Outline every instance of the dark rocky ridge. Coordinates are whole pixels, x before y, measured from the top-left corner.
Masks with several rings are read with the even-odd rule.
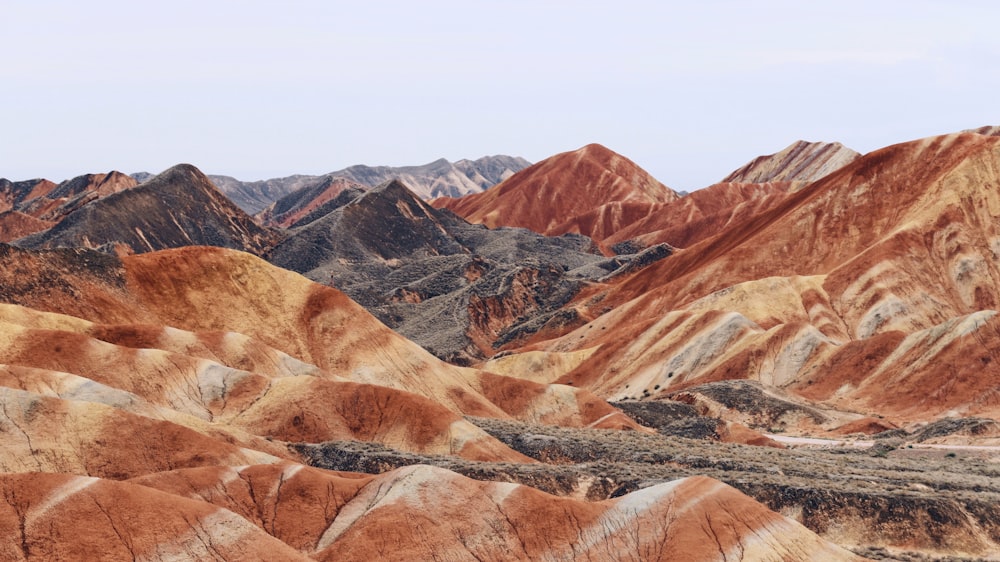
[[[774,395],[777,389],[768,389],[758,381],[742,380],[727,380],[702,384],[667,394],[671,399],[688,404],[696,404],[700,398],[705,398],[720,405],[726,409],[747,415],[750,427],[779,429],[794,425],[796,419],[807,418],[818,425],[828,421],[828,416],[818,409]]]
[[[53,228],[17,240],[16,245],[28,248],[85,247],[110,250],[117,244],[122,244],[138,253],[183,246],[204,245],[232,248],[258,254],[281,239],[279,232],[262,228],[218,191],[208,178],[193,166],[182,164],[169,169],[141,185],[88,203],[71,213]]]
[[[545,237],[524,229],[502,228],[493,230],[469,223],[447,211],[433,209],[400,182],[392,181],[373,189],[300,228],[265,256],[273,263],[342,290],[392,328],[449,362],[467,363],[491,354],[494,346],[509,340],[508,334],[525,335],[542,326],[538,322],[570,300],[584,284],[631,265],[639,256],[630,255],[607,258],[599,254],[590,239],[579,235]],[[519,328],[529,325],[534,328],[525,332]]]

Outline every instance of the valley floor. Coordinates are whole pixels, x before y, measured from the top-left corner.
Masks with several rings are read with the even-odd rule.
[[[1000,450],[993,447],[910,446],[876,440],[852,443],[773,435],[794,445],[785,450],[631,432],[561,428],[481,418],[469,419],[516,450],[543,462],[535,464],[486,463],[402,453],[368,443],[344,442],[295,446],[316,466],[339,470],[379,472],[411,464],[432,464],[481,480],[510,481],[529,485],[553,494],[601,500],[682,477],[704,475],[723,481],[779,512],[797,520],[821,536],[865,556],[885,560],[1000,560],[1000,522],[995,514],[1000,501]]]

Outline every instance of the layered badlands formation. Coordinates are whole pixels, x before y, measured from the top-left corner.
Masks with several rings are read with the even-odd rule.
[[[537,365],[539,352],[560,356],[587,352],[587,360],[574,365],[555,359],[542,362],[554,368],[543,380],[573,383],[610,398],[656,397],[721,379],[750,378],[840,410],[883,416],[897,425],[950,415],[1000,416],[1000,380],[995,359],[1000,278],[1000,233],[996,226],[1000,208],[1000,139],[976,134],[955,134],[896,145],[870,154],[813,183],[780,197],[774,204],[612,285],[596,286],[569,305],[589,322],[562,336],[529,346]]]
[[[0,521],[13,532],[0,548],[0,556],[8,560],[35,559],[82,560],[101,552],[104,559],[339,560],[501,559],[506,560],[776,560],[854,560],[858,558],[820,539],[802,526],[768,510],[733,489],[708,478],[691,478],[642,490],[617,499],[594,503],[551,496],[520,485],[480,482],[427,466],[408,467],[377,476],[332,473],[289,463],[237,466],[209,466],[166,471],[121,481],[65,474],[0,474]]]
[[[469,466],[507,466],[497,474],[529,473],[532,466],[555,470],[531,451],[565,447],[571,464],[586,440],[538,434],[520,440],[495,437],[465,417],[499,423],[611,429],[655,437],[604,399],[657,403],[671,397],[724,422],[742,441],[766,442],[740,424],[818,435],[870,432],[922,424],[946,435],[1000,417],[1000,138],[987,129],[899,144],[861,157],[840,146],[800,143],[741,167],[723,182],[681,198],[626,159],[594,144],[514,173],[493,190],[434,204],[491,227],[526,226],[540,234],[584,233],[595,241],[581,265],[608,273],[577,277],[574,289],[542,304],[543,274],[510,278],[515,290],[481,308],[481,325],[525,323],[517,338],[499,338],[499,330],[475,343],[486,354],[502,351],[476,369],[447,364],[391,330],[337,289],[327,287],[228,246],[274,258],[283,254],[322,265],[318,281],[336,283],[333,272],[370,285],[357,298],[371,308],[387,294],[408,305],[433,301],[455,283],[427,264],[465,260],[457,272],[471,287],[491,266],[477,248],[538,260],[538,249],[589,242],[577,236],[552,243],[525,231],[498,229],[495,234],[429,208],[403,186],[388,184],[369,191],[332,180],[271,207],[267,219],[291,232],[262,228],[233,206],[194,167],[178,166],[139,186],[93,179],[74,195],[54,197],[58,186],[39,181],[0,184],[7,211],[0,223],[22,231],[45,227],[0,249],[0,519],[10,535],[0,558],[82,559],[99,550],[114,558],[433,559],[837,560],[855,557],[823,539],[945,554],[996,556],[1000,526],[965,493],[977,489],[993,498],[995,485],[928,477],[917,487],[903,489],[889,464],[870,472],[850,472],[840,480],[865,479],[857,489],[832,478],[816,490],[784,461],[758,483],[739,475],[738,487],[785,513],[778,514],[719,481],[698,476],[651,485],[665,469],[769,470],[752,462],[692,453],[625,477],[633,452],[607,449],[616,466],[580,469],[591,481],[611,472],[630,482],[651,470],[649,481],[607,501],[583,501],[587,489],[565,489],[565,497],[550,496],[521,484],[486,483],[418,464],[371,476],[306,467],[308,450],[349,452],[359,443],[416,459],[449,458]],[[412,272],[404,290],[388,294],[380,284]],[[383,216],[403,217],[386,233],[374,227]],[[957,499],[926,500],[923,494],[961,490]],[[574,272],[559,261],[552,278]],[[850,517],[848,526],[835,525],[834,512]],[[996,472],[977,464],[974,479]],[[828,514],[809,498],[832,502]]]
[[[431,203],[437,207],[449,209],[470,221],[491,226],[520,226],[549,236],[571,232],[584,234],[603,244],[609,254],[616,248],[648,247],[662,242],[677,247],[685,247],[776,204],[784,195],[853,161],[861,155],[837,143],[809,143],[800,141],[775,154],[759,157],[728,176],[720,183],[681,197],[626,158],[600,145],[592,144],[575,151],[556,155],[516,174],[495,189],[461,198],[440,198]]]
[[[680,481],[599,503],[552,497],[524,486],[476,482],[443,470],[417,466],[377,476],[342,474],[307,468],[285,442],[372,441],[404,451],[455,455],[469,460],[531,462],[461,418],[462,413],[566,425],[639,427],[585,390],[539,384],[446,365],[384,327],[343,295],[238,251],[196,247],[117,258],[85,250],[27,251],[0,245],[4,304],[0,309],[0,399],[2,454],[0,517],[12,539],[2,546],[4,559],[86,559],[97,550],[112,558],[415,559],[451,553],[461,558],[548,559],[673,559],[680,553],[692,559],[714,559],[721,552],[767,559],[853,559],[851,555],[727,486],[706,478]],[[538,513],[547,513],[545,530],[537,529]]]

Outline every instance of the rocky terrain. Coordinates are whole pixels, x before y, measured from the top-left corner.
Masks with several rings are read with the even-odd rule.
[[[454,182],[457,173],[486,192],[425,202],[418,172],[355,168],[353,176],[296,177],[300,191],[269,201],[251,218],[193,166],[179,165],[140,184],[121,173],[95,174],[64,182],[0,182],[0,260],[0,520],[12,539],[0,546],[3,559],[85,559],[99,547],[113,559],[299,559],[972,560],[1000,558],[1000,362],[1000,291],[1000,138],[990,127],[898,144],[861,156],[837,144],[800,142],[752,161],[716,184],[682,197],[604,146],[590,145],[515,172],[504,159],[422,167]]]
[[[996,460],[1000,450],[950,452],[914,448],[901,438],[874,448],[836,447],[781,449],[721,443],[662,434],[656,435],[558,428],[484,419],[471,420],[518,451],[545,462],[541,464],[470,463],[457,459],[406,454],[366,444],[338,442],[300,447],[314,465],[337,469],[379,472],[417,463],[432,464],[478,479],[525,484],[560,496],[583,497],[596,502],[701,474],[726,483],[813,530],[825,538],[860,552],[896,560],[949,558],[955,560],[974,560],[996,555],[1000,546],[1000,525],[994,509],[1000,499],[1000,474]]]
[[[199,170],[189,165],[177,165],[137,186],[89,201],[68,213],[50,228],[16,240],[18,246],[29,248],[77,247],[106,249],[121,246],[132,252],[146,252],[189,245],[209,245],[237,249],[258,254],[278,241],[281,234],[261,227],[221,194]],[[127,185],[133,181],[127,176],[120,176]],[[88,190],[84,194],[100,194],[100,191]]]
[[[309,444],[362,442],[416,455],[440,455],[472,461],[537,464],[461,416],[467,415],[553,425],[603,427],[648,431],[587,391],[538,383],[447,365],[386,328],[342,294],[236,250],[196,247],[118,257],[86,249],[24,250],[0,244],[1,305],[0,446],[0,518],[15,540],[5,542],[3,556],[9,559],[85,559],[99,543],[108,557],[162,559],[181,557],[331,559],[359,556],[399,559],[467,552],[459,557],[671,559],[680,552],[710,560],[718,550],[749,553],[760,559],[809,556],[849,560],[853,556],[742,494],[709,478],[688,479],[599,504],[578,499],[553,497],[527,487],[488,484],[429,467],[406,468],[375,477],[304,468]],[[529,534],[539,510],[552,511],[551,527],[544,535]],[[477,517],[454,517],[458,505]],[[699,555],[698,545],[709,537],[711,549]]]
[[[343,178],[327,177],[316,183],[294,191],[272,203],[255,215],[259,222],[264,225],[281,228],[290,228],[307,224],[327,214],[357,197],[367,190],[367,186]]]
[[[613,276],[642,261],[664,258],[670,252],[660,247],[644,253],[623,255],[608,260],[597,251],[592,240],[582,236],[545,237],[524,229],[492,229],[470,224],[449,212],[431,208],[401,182],[392,181],[364,192],[349,192],[355,199],[300,227],[267,254],[267,259],[280,267],[298,272],[315,281],[337,287],[378,317],[382,322],[449,362],[466,364],[492,355],[498,347],[525,338],[548,324],[571,322],[573,317],[552,314],[574,297],[584,284]]]
[[[742,378],[782,388],[803,399],[845,411],[881,415],[897,424],[931,420],[948,415],[997,417],[996,333],[997,269],[995,243],[998,138],[972,134],[955,134],[901,144],[871,153],[824,178],[785,196],[775,205],[614,283],[591,287],[566,306],[591,322],[521,348],[538,364],[538,353],[568,354],[590,352],[587,361],[571,367],[557,361],[544,379],[582,386],[611,399],[663,395],[713,381]]]
[[[14,182],[0,178],[0,242],[9,242],[50,228],[78,209],[101,198],[135,187],[137,183],[134,179],[119,172],[113,171],[106,174],[86,174],[58,184],[42,179]]]

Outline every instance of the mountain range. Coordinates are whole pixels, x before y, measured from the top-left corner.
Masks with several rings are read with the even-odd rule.
[[[357,184],[372,187],[393,179],[399,179],[422,198],[427,199],[444,196],[459,196],[482,191],[501,182],[531,164],[523,158],[498,155],[482,157],[474,160],[464,159],[452,162],[442,158],[424,165],[399,167],[358,165],[321,175],[299,175],[256,181],[241,181],[229,176],[219,175],[208,175],[212,182],[234,203],[249,214],[257,214],[279,199],[302,189],[312,188],[324,182],[334,179],[348,180]],[[136,180],[145,181],[153,176],[147,172],[131,174]]]
[[[112,558],[426,559],[819,560],[986,558],[1000,556],[996,463],[1000,452],[1000,230],[1000,139],[994,126],[895,144],[863,155],[836,143],[796,142],[773,154],[758,157],[704,189],[680,195],[607,146],[592,144],[535,163],[501,157],[398,169],[355,167],[336,173],[229,185],[183,163],[156,175],[90,174],[64,182],[0,180],[0,519],[12,538],[0,550],[4,559],[84,559],[98,548]]]

